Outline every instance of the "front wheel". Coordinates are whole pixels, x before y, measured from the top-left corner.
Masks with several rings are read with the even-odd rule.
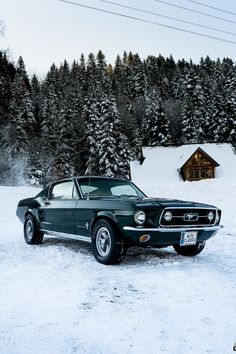
[[[181,246],[177,244],[173,245],[173,247],[177,253],[183,256],[190,256],[188,257],[194,256],[198,254],[203,250],[205,246],[205,242],[199,242],[195,245],[185,246]]]
[[[33,216],[29,214],[28,214],[25,219],[24,226],[24,238],[27,244],[41,244],[43,240],[43,235],[40,231],[38,226]]]
[[[117,230],[105,219],[100,219],[95,225],[92,232],[92,248],[94,256],[98,262],[107,265],[116,264],[120,263],[123,259],[126,253],[126,248],[123,240],[120,236]]]

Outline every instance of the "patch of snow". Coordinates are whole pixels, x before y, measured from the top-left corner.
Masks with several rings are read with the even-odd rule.
[[[196,354],[211,353],[224,354],[233,352],[233,346],[236,340],[236,319],[235,315],[236,303],[236,223],[235,212],[236,190],[236,180],[223,178],[199,182],[162,181],[149,183],[147,179],[139,180],[139,186],[150,196],[178,198],[210,203],[222,208],[224,229],[208,242],[204,251],[194,258],[186,258],[177,255],[171,247],[162,250],[136,248],[130,249],[123,263],[118,266],[104,266],[95,261],[89,245],[74,241],[45,238],[41,246],[28,246],[23,239],[22,225],[15,216],[16,206],[19,199],[38,194],[38,189],[30,187],[0,187],[0,354],[7,354],[135,354],[181,354],[192,353]]]

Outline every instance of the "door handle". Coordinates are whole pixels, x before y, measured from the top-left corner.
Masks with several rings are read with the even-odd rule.
[[[45,206],[46,206],[50,205],[50,201],[46,201],[44,202]]]

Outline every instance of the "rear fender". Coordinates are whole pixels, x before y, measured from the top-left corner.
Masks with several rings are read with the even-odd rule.
[[[38,214],[38,210],[33,210],[35,209],[28,208],[25,213],[24,217],[25,219],[27,215],[32,215],[39,226],[40,221],[39,220]]]

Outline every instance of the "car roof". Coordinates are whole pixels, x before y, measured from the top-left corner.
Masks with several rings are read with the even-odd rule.
[[[98,176],[77,176],[73,178],[82,179],[86,179],[84,178],[89,179],[87,178],[96,179],[103,179],[118,180],[124,180],[122,181],[127,180],[128,182],[128,179],[120,177],[114,177]]]
[[[103,179],[112,180],[127,181],[131,181],[123,177],[115,177],[97,176],[91,176],[87,175],[85,176],[74,176],[61,179],[57,180],[51,182],[50,185],[54,185],[53,184],[65,181],[70,181],[75,179],[79,180],[86,179]]]

